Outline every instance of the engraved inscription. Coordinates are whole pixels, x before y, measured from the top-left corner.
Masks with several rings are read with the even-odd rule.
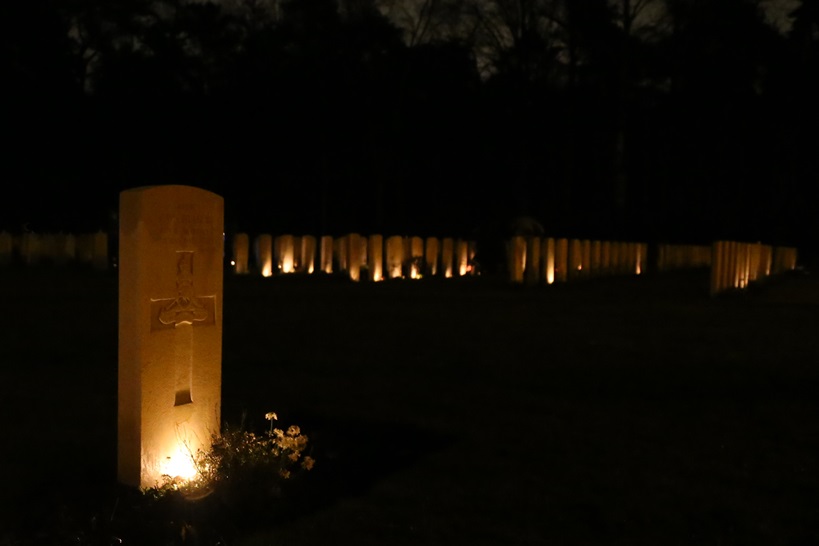
[[[177,294],[176,298],[151,299],[151,331],[166,329],[174,330],[172,345],[173,349],[175,394],[174,406],[178,406],[193,403],[191,391],[193,365],[193,326],[215,325],[215,296],[196,296],[194,288],[193,251],[177,251],[176,274],[176,286]]]
[[[193,258],[194,253],[190,251],[177,251],[177,294],[176,298],[156,299],[151,299],[151,331],[169,328],[173,328],[187,324],[197,326],[209,326],[215,324],[215,296],[196,296],[194,291]]]
[[[197,240],[211,240],[214,236],[214,222],[212,216],[208,214],[198,213],[187,209],[191,209],[194,207],[187,207],[183,205],[179,205],[172,216],[165,218],[165,224],[159,239],[169,243],[173,243],[182,244],[186,241]]]

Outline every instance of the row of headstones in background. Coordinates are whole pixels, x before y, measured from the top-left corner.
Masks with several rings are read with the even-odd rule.
[[[712,244],[710,291],[712,295],[729,290],[744,289],[752,283],[769,276],[795,270],[797,266],[797,249],[793,247],[763,245],[762,243],[747,243],[732,241],[717,241]]]
[[[712,245],[669,244],[661,244],[657,246],[657,254],[656,263],[658,271],[667,271],[677,269],[699,268],[710,267],[712,259]]]
[[[647,244],[634,242],[604,241],[583,239],[553,238],[534,236],[513,236],[507,243],[507,269],[512,283],[529,285],[548,284],[598,276],[641,274],[646,268]]]
[[[74,262],[87,263],[98,269],[106,269],[109,263],[108,240],[108,234],[102,231],[80,235],[58,233],[54,234],[47,233],[43,234],[31,232],[15,235],[2,231],[0,235],[0,264],[7,264],[19,262],[25,265],[50,264],[62,265]]]
[[[367,236],[352,233],[339,237],[325,236],[317,237],[309,235],[297,236],[288,234],[276,236],[262,234],[255,236],[251,244],[250,236],[246,233],[238,233],[233,236],[231,267],[236,274],[248,274],[252,271],[266,277],[281,274],[300,273],[311,274],[317,271],[325,274],[340,273],[348,276],[353,281],[365,280],[374,281],[403,278],[416,279],[426,276],[437,276],[448,278],[475,274],[474,262],[476,253],[475,243],[463,239],[409,236],[391,236],[384,238],[380,233]],[[255,267],[251,268],[251,250]]]

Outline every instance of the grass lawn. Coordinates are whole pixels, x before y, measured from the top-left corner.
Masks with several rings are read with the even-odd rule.
[[[739,294],[708,296],[708,271],[696,270],[526,288],[487,278],[351,283],[335,277],[225,277],[223,324],[223,423],[264,430],[266,411],[276,411],[281,425],[297,424],[307,436],[316,467],[288,486],[280,503],[254,507],[232,524],[206,534],[215,511],[192,502],[178,513],[192,524],[176,543],[239,545],[593,545],[819,544],[819,277],[800,272],[769,280]],[[0,269],[0,408],[3,426],[0,545],[69,544],[154,544],[145,529],[165,522],[152,522],[129,493],[116,485],[117,273],[45,267]]]

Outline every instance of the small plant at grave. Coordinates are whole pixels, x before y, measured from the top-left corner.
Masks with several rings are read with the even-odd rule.
[[[286,430],[275,426],[277,415],[271,411],[264,416],[271,424],[262,434],[239,428],[226,427],[222,433],[213,435],[211,448],[207,451],[199,450],[192,458],[197,472],[194,478],[186,480],[165,475],[161,483],[145,492],[156,508],[170,510],[170,515],[176,522],[182,535],[196,528],[202,535],[208,526],[211,532],[225,533],[227,528],[250,525],[255,521],[269,519],[272,511],[283,508],[285,482],[290,481],[303,471],[311,471],[316,461],[305,453],[309,438],[302,433],[299,426],[291,425]]]

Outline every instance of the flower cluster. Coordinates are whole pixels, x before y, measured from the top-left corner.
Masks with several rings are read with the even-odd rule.
[[[203,497],[219,490],[234,490],[245,487],[266,487],[270,490],[276,490],[280,479],[289,479],[297,469],[311,470],[316,462],[313,458],[304,454],[308,443],[308,437],[302,434],[299,426],[291,425],[285,430],[272,426],[278,418],[275,413],[269,412],[264,417],[271,422],[270,429],[261,434],[239,429],[226,429],[222,434],[213,436],[211,448],[206,451],[199,450],[192,458],[197,471],[196,476],[188,481],[163,475],[164,481],[154,492],[161,494],[170,491],[178,491],[187,497]]]

